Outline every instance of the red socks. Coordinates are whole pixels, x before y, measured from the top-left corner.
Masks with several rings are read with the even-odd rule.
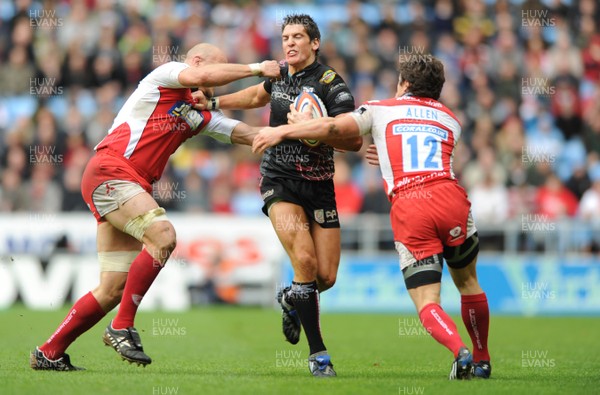
[[[89,292],[79,299],[73,306],[66,317],[52,336],[39,348],[49,360],[55,360],[61,357],[72,342],[102,319],[106,314],[101,307],[91,292]]]
[[[485,292],[477,295],[461,295],[461,311],[463,321],[467,329],[473,344],[473,360],[476,362],[490,360],[487,341],[488,341],[489,321],[489,309]]]
[[[434,303],[430,303],[423,307],[419,313],[419,317],[424,327],[433,338],[451,351],[455,357],[458,355],[460,348],[464,346],[464,344],[459,335],[455,324],[452,320],[438,304]]]
[[[159,273],[163,266],[150,255],[146,249],[143,249],[137,257],[133,261],[130,268],[119,309],[112,323],[113,329],[124,329],[134,326],[134,319],[139,305],[143,297],[148,290]]]

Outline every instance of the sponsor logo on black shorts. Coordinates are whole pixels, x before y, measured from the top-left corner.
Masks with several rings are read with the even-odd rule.
[[[316,209],[318,210],[314,210],[314,217],[316,222],[320,224],[322,224],[326,222],[329,223],[334,223],[338,222],[338,216],[337,211],[336,209],[328,210],[320,209]]]
[[[322,209],[316,209],[318,210],[314,210],[314,217],[316,222],[320,224],[324,223],[325,221],[324,214],[324,210]]]
[[[329,210],[325,211],[325,217],[328,223],[329,222],[333,222],[337,221],[337,216],[338,218],[337,212],[334,208],[333,210]]]

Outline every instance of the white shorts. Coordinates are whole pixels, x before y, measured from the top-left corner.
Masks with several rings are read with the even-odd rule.
[[[97,211],[101,217],[120,208],[123,204],[138,194],[146,192],[144,188],[135,182],[120,180],[110,180],[103,183],[93,191],[92,199]]]

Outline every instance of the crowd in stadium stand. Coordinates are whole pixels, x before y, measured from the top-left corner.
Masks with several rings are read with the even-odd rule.
[[[17,0],[0,5],[0,211],[87,211],[80,194],[80,177],[96,143],[105,135],[121,105],[143,77],[155,67],[170,60],[181,61],[188,47],[201,41],[216,44],[226,52],[230,62],[251,63],[265,59],[282,59],[280,31],[282,18],[288,13],[309,11],[318,22],[322,33],[320,60],[336,69],[348,82],[358,104],[369,99],[394,96],[397,80],[395,66],[399,57],[432,54],[444,61],[447,81],[440,100],[457,113],[463,125],[463,135],[453,158],[456,175],[470,194],[475,220],[481,224],[501,224],[508,219],[533,214],[549,220],[571,217],[600,222],[600,7],[595,0],[549,1],[454,1],[450,0],[375,2],[322,1],[280,5],[273,1],[158,1],[100,0],[42,1]],[[169,210],[259,215],[262,202],[258,191],[259,159],[246,147],[227,146],[203,137],[192,139],[174,155],[163,178],[155,186],[155,198]],[[388,212],[378,171],[356,154],[336,155],[336,187],[340,213]],[[226,112],[252,125],[268,124],[268,107],[260,110]],[[260,81],[248,78],[217,90],[217,94],[235,91]]]

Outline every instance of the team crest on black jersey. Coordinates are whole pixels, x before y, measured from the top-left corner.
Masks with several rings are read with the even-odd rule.
[[[336,74],[333,70],[329,69],[330,70],[325,71],[319,81],[320,82],[323,84],[329,84],[335,79],[336,75]]]

